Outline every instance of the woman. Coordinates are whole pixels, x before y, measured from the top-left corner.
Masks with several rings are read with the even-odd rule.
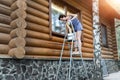
[[[75,34],[76,32],[76,38],[75,36],[76,40],[74,44],[75,45],[75,49],[73,53],[74,54],[79,54],[79,49],[81,54],[81,36],[83,28],[80,22],[77,17],[78,17],[77,14],[71,14],[66,16],[66,15],[61,14],[59,17],[59,20],[64,21],[67,23],[70,23],[71,22],[74,28]],[[77,43],[77,41],[78,41],[78,42]]]

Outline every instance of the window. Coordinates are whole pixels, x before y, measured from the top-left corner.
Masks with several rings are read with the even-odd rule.
[[[54,35],[61,36],[59,35],[64,35],[66,30],[65,23],[65,22],[58,20],[59,15],[62,14],[72,13],[73,14],[79,13],[80,11],[73,7],[69,5],[61,0],[59,0],[59,3],[58,0],[52,0],[52,5],[51,3],[52,9],[52,14],[51,12],[52,16],[52,34]],[[78,14],[78,16],[79,16],[79,15]]]
[[[107,38],[107,27],[103,24],[101,24],[101,31],[102,43],[103,48],[104,47],[108,47]]]
[[[59,15],[61,14],[65,14],[65,10],[63,8],[59,7],[52,3],[52,31],[55,32],[62,34],[66,33],[65,32],[65,23],[61,21],[58,20]]]

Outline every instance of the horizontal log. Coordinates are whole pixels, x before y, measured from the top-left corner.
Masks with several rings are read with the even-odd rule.
[[[92,19],[92,14],[85,11],[82,11],[82,15],[84,15]]]
[[[83,19],[82,21],[84,25],[85,24],[89,26],[92,26],[92,23],[88,21]]]
[[[27,13],[28,13],[38,17],[41,18],[48,20],[49,19],[49,15],[46,13],[40,11],[36,9],[29,7],[27,7],[27,11],[26,9]]]
[[[47,56],[60,56],[60,54],[61,50],[51,49],[45,48],[31,47],[25,47],[26,53],[26,55],[34,55]],[[93,54],[87,53],[83,53],[83,57],[89,57],[89,58],[93,57]],[[69,57],[70,56],[69,51],[65,51],[65,49],[63,54],[64,58],[65,56]],[[75,56],[74,55],[74,57],[75,57]]]
[[[49,59],[55,60],[57,60],[61,57],[59,56],[55,56],[51,55],[53,56],[43,55],[45,56],[41,55],[36,55],[32,54],[34,55],[25,55],[25,57],[23,58],[28,59],[40,59],[51,60]],[[93,58],[93,54],[91,54],[87,53],[83,55],[83,58],[89,58]],[[67,60],[71,58],[68,56],[64,56],[63,55],[62,60]],[[78,56],[74,56],[73,59],[80,60],[80,57]],[[88,57],[88,56],[89,56],[90,57]]]
[[[12,15],[10,15],[12,20],[13,20],[20,17],[24,19],[25,19],[27,14],[26,15],[26,11],[20,8],[18,9],[17,9],[10,14]]]
[[[1,33],[0,34],[0,44],[8,44],[11,38],[9,34]]]
[[[8,45],[0,44],[0,54],[8,54],[9,49],[10,49]]]
[[[90,35],[93,35],[93,31],[91,31],[87,29],[84,28],[83,31],[83,33],[86,33]]]
[[[102,47],[102,50],[108,51],[112,51],[112,49],[104,47]]]
[[[41,5],[31,0],[27,0],[27,5],[31,7],[40,11],[42,11],[46,13],[49,13],[49,11],[48,7]]]
[[[25,47],[26,43],[25,39],[20,37],[16,37],[16,38],[11,39],[9,43],[9,47],[11,48],[20,47]]]
[[[39,0],[33,0],[36,2],[44,6],[49,7],[49,3],[48,0],[41,0],[43,1]]]
[[[27,23],[26,23],[25,19],[19,17],[19,18],[16,19],[11,22],[10,25],[12,29],[19,28],[26,28],[27,27]]]
[[[87,52],[89,53],[83,52],[82,56],[84,57],[82,58],[93,58],[95,56],[93,55],[95,54],[91,53]]]
[[[9,16],[11,12],[11,11],[10,7],[6,6],[2,4],[0,4],[0,13],[3,14],[8,15]]]
[[[0,25],[0,32],[3,33],[9,34],[11,30],[10,28],[2,27]]]
[[[117,50],[117,49],[112,51],[115,53],[119,52]]]
[[[120,56],[117,54],[112,55],[115,57],[116,57]]]
[[[10,35],[12,38],[17,37],[22,37],[22,38],[26,37],[27,33],[25,29],[21,28],[17,28],[13,30],[10,32]]]
[[[32,54],[37,55],[41,55],[54,56],[60,56],[60,54],[61,50],[53,49],[45,48],[31,47],[25,47],[26,55],[34,55]],[[64,50],[63,56],[69,56],[69,51]]]
[[[10,7],[13,2],[14,1],[16,0],[0,0],[0,3],[6,5]]]
[[[89,48],[93,48],[93,44],[85,43],[83,43],[83,47]]]
[[[35,31],[30,30],[26,30],[27,32],[27,37],[40,39],[49,40],[49,34],[47,34]]]
[[[11,26],[6,24],[0,23],[0,27],[11,28]]]
[[[93,40],[93,36],[83,32],[83,37]]]
[[[87,15],[82,15],[82,19],[88,20],[88,21],[92,22],[92,18],[85,16]]]
[[[37,17],[29,14],[27,14],[26,20],[31,22],[34,23],[39,24],[45,26],[49,26],[49,24],[48,20],[47,20],[40,18]]]
[[[11,18],[10,17],[6,15],[0,14],[0,23],[10,24],[11,20]]]
[[[102,54],[111,55],[113,55],[113,52],[102,50],[102,52],[101,50]]]
[[[86,53],[89,53],[93,54],[93,48],[90,48],[82,47],[82,52],[84,53],[88,52]]]
[[[25,55],[25,51],[23,47],[16,47],[18,48],[14,48],[10,49],[8,53],[11,57],[15,57],[20,59],[24,57]]]
[[[51,41],[42,40],[31,38],[27,38],[25,39],[26,41],[26,46],[37,47],[42,47],[46,48],[57,49],[61,50],[62,48],[62,43],[55,42]],[[65,48],[63,49],[68,50],[69,49],[67,44],[66,46],[65,44]]]
[[[105,58],[109,59],[113,59],[114,58],[113,55],[102,55],[102,58],[104,58],[107,59]]]
[[[49,33],[50,32],[48,27],[36,24],[35,23],[27,22],[27,27],[25,28],[29,30],[36,31],[45,33]]]
[[[83,38],[83,42],[89,43],[93,44],[93,39]]]
[[[24,10],[28,9],[27,8],[27,6],[25,0],[18,0],[14,2],[11,6],[11,10],[14,11],[19,8],[23,9]]]
[[[91,31],[93,31],[93,27],[91,26],[89,26],[85,24],[83,24],[83,28],[87,29]]]
[[[27,31],[27,37],[40,39],[49,40],[50,40],[50,38],[49,34],[42,33],[34,31],[29,30],[25,30]],[[63,38],[61,38],[53,36],[51,40],[57,42],[61,42],[62,43],[63,42]]]

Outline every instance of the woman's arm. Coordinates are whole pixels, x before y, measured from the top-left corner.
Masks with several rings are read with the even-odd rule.
[[[70,20],[72,20],[78,17],[78,15],[76,14],[68,14],[68,16],[72,16],[74,17]]]

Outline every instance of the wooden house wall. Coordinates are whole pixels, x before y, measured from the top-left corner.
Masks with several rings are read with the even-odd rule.
[[[15,0],[0,0],[0,36],[3,36],[1,37],[0,38],[0,54],[5,54],[18,57],[19,58],[25,57],[26,58],[50,58],[54,59],[59,58],[62,46],[63,40],[64,39],[58,36],[52,35],[51,34],[51,23],[50,14],[51,16],[50,7],[50,0],[25,0],[21,1]],[[86,2],[82,0],[78,4],[77,0],[76,1],[76,2],[72,0],[61,0],[63,1],[69,5],[73,6],[77,9],[81,11],[81,21],[84,29],[83,32],[83,38],[82,47],[83,57],[86,58],[93,58],[93,36],[92,17],[92,13],[91,8],[93,7],[90,8],[86,6]],[[102,48],[102,55],[103,57],[108,59],[112,59],[117,56],[115,41],[115,35],[113,35],[115,32],[109,22],[105,21],[105,20],[103,17],[101,21],[108,25],[110,27],[107,27],[108,39],[108,44],[109,48]],[[63,53],[64,58],[68,58],[70,56],[69,53],[69,49],[67,43],[65,46],[64,55]],[[19,11],[23,10],[22,11],[22,12]],[[114,49],[115,51],[112,50]]]
[[[108,42],[108,47],[104,47],[102,46],[102,57],[106,59],[119,59],[117,58],[118,57],[118,54],[117,54],[117,44],[116,44],[116,36],[115,36],[115,25],[114,25],[114,18],[112,23],[106,19],[105,17],[102,16],[102,15],[100,15],[100,23],[104,24],[107,27],[107,42]],[[101,45],[102,45],[102,44]]]
[[[11,10],[10,5],[11,7],[12,1],[10,0],[0,0],[0,53],[1,55],[8,54],[9,49],[10,49],[8,45],[9,42],[11,38],[10,35],[10,31],[11,31],[10,27],[11,17],[10,19]]]

